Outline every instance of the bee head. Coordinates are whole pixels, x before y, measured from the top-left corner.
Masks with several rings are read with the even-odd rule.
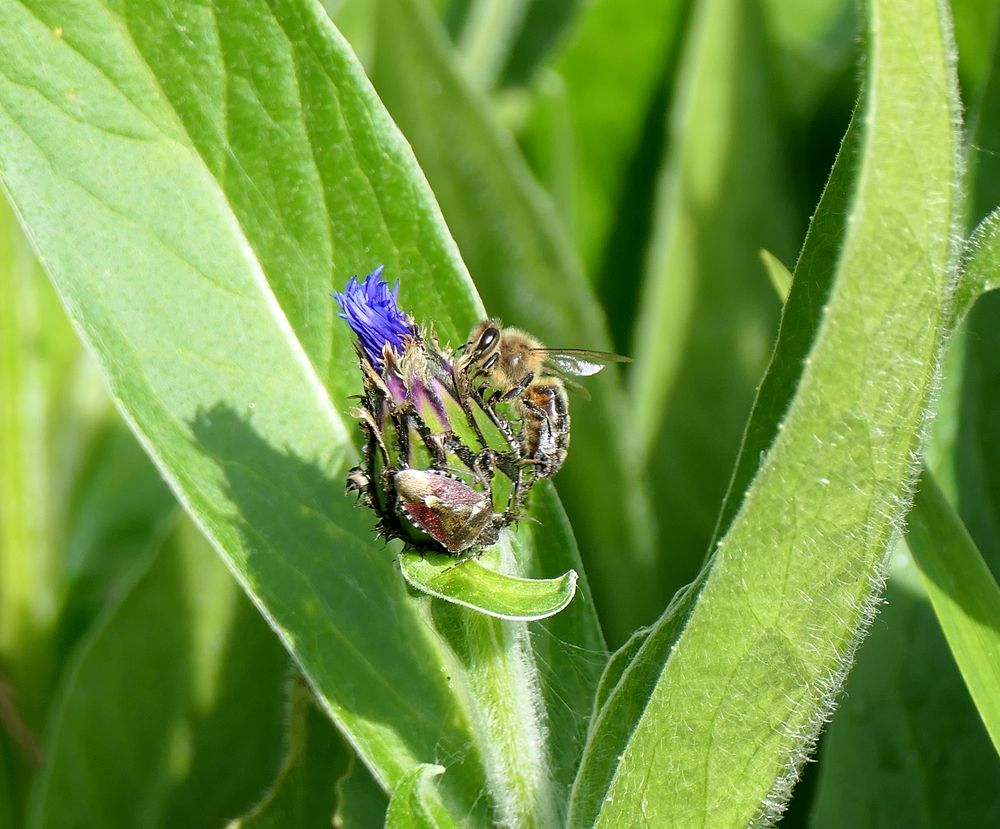
[[[476,326],[471,333],[469,339],[469,349],[468,354],[470,363],[476,364],[482,370],[488,372],[494,367],[500,356],[501,328],[498,320],[486,320]]]

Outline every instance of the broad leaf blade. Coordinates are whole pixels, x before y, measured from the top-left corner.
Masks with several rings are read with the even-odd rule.
[[[338,781],[347,775],[354,757],[349,747],[318,708],[306,686],[300,680],[293,682],[286,720],[287,751],[281,770],[263,800],[247,815],[229,823],[225,829],[307,829],[331,823],[338,806]]]
[[[931,475],[925,471],[908,520],[908,540],[923,583],[956,661],[996,748],[1000,754],[1000,588],[964,526],[949,504]]]
[[[911,563],[895,569],[886,595],[887,603],[859,651],[856,664],[846,684],[844,698],[824,739],[819,763],[818,786],[809,824],[812,829],[870,829],[892,826],[932,829],[943,826],[990,827],[1000,822],[1000,802],[990,794],[1000,773],[1000,761],[978,719]],[[906,556],[902,546],[896,557]]]
[[[453,645],[435,632],[427,601],[411,600],[387,550],[373,543],[372,520],[343,496],[343,475],[354,453],[343,416],[361,386],[348,328],[336,318],[329,291],[379,263],[403,281],[402,304],[419,320],[432,320],[441,339],[458,343],[483,311],[415,161],[344,43],[318,5],[301,0],[222,2],[207,10],[172,2],[107,7],[90,1],[0,9],[0,164],[4,181],[73,319],[99,359],[118,405],[173,488],[292,653],[322,700],[385,787],[422,762],[446,762],[450,771],[437,789],[451,813],[485,823],[490,806],[481,781],[516,778],[528,793],[546,789],[547,751],[543,718],[525,626],[511,629],[523,661],[512,678],[491,634],[478,643],[492,688],[515,687],[529,717],[489,719],[464,673],[451,674]],[[564,527],[555,528],[556,558],[576,553]],[[577,635],[597,629],[590,605],[580,604],[590,620]],[[518,776],[527,767],[541,776],[532,782]],[[525,800],[517,808],[553,807]]]
[[[288,656],[196,529],[185,522],[164,546],[149,569],[79,651],[60,691],[46,747],[47,765],[34,793],[31,825],[34,829],[81,826],[92,820],[105,827],[164,826],[214,827],[248,807],[274,772],[282,733]]]
[[[620,689],[635,671],[650,671],[642,656],[654,648],[663,653],[660,671],[604,792],[578,789],[576,802],[598,806],[596,812],[571,813],[581,822],[609,826],[649,823],[742,825],[780,809],[834,694],[869,613],[884,556],[904,509],[946,331],[956,174],[955,102],[943,8],[930,0],[870,3],[871,40],[865,145],[836,275],[796,387],[772,444],[763,459],[707,570],[683,608],[688,618],[678,637],[669,616],[652,632],[618,685]],[[797,271],[788,308],[806,282]],[[599,729],[592,737],[588,756],[602,746]]]
[[[467,730],[466,709],[440,670],[440,649],[391,565],[391,556],[373,551],[370,522],[341,495],[348,431],[340,415],[359,386],[346,327],[336,321],[328,293],[350,274],[381,261],[408,281],[403,296],[418,319],[433,314],[441,336],[454,338],[479,316],[479,305],[414,163],[344,45],[317,6],[293,3],[224,3],[208,14],[186,7],[138,4],[127,13],[96,4],[45,4],[43,11],[8,5],[1,14],[0,162],[10,191],[73,318],[102,362],[115,398],[172,485],[267,615],[322,696],[384,779],[392,779],[422,760],[453,757],[446,796],[468,814],[482,773]]]
[[[701,566],[712,535],[717,505],[725,493],[755,391],[766,366],[780,307],[761,272],[758,251],[763,246],[785,261],[792,256],[796,227],[776,101],[770,81],[766,32],[758,4],[710,0],[694,4],[669,119],[664,122],[669,149],[658,172],[649,253],[636,315],[630,381],[632,458],[652,478],[654,498],[670,550],[660,575],[672,592],[691,581]]]
[[[811,820],[815,827],[882,825],[887,822],[935,826],[943,815],[962,825],[993,825],[991,805],[972,795],[984,785],[968,769],[988,781],[999,769],[997,753],[971,718],[976,708],[961,686],[965,674],[989,733],[996,733],[995,700],[1000,694],[996,667],[1000,650],[1000,593],[990,571],[927,466],[908,517],[908,547],[900,542],[893,558],[887,601],[871,638],[863,644],[845,694],[845,700],[824,740],[819,773],[820,789]],[[953,337],[928,454],[943,466],[953,460],[956,390],[961,354]],[[772,256],[762,256],[782,300],[792,282],[791,274]],[[931,626],[935,616],[947,639]],[[949,780],[951,770],[964,770]]]

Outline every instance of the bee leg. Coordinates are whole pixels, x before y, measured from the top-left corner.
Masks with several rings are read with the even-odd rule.
[[[467,468],[478,476],[479,471],[477,466],[481,452],[476,453],[469,449],[461,439],[453,433],[448,433],[442,436],[442,441],[445,449],[449,452],[453,453]]]
[[[497,465],[495,454],[492,449],[484,449],[475,456],[473,464],[473,470],[479,479],[483,482],[486,487],[490,487]]]
[[[528,372],[517,385],[507,391],[499,398],[501,401],[508,402],[520,396],[535,378],[535,372]]]

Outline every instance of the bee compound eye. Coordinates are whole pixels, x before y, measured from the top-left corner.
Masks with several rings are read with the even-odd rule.
[[[496,327],[488,327],[480,338],[479,345],[480,350],[484,350],[492,347],[498,339],[500,332]]]
[[[483,369],[488,371],[493,369],[499,358],[499,352],[494,352],[483,364]]]

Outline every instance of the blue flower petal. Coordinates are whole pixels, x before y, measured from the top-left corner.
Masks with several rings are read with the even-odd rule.
[[[380,265],[359,284],[356,276],[352,276],[342,293],[334,292],[332,296],[340,306],[339,316],[347,321],[360,342],[365,356],[379,370],[383,368],[382,352],[387,343],[398,353],[402,353],[405,336],[413,336],[415,332],[411,320],[397,305],[399,286],[398,279],[391,293],[388,284],[382,277],[384,266]]]

